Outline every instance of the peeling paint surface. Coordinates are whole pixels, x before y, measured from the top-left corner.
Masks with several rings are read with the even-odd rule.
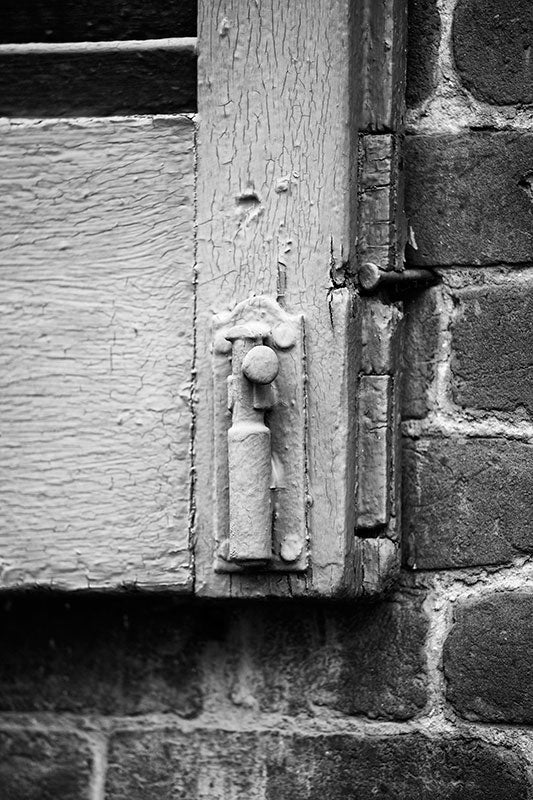
[[[189,406],[193,327],[193,122],[185,116],[165,123],[148,120],[14,123],[3,132],[0,159],[2,217],[0,285],[1,309],[1,456],[0,587],[47,583],[68,589],[127,585],[188,587],[190,580],[188,530],[190,410]]]

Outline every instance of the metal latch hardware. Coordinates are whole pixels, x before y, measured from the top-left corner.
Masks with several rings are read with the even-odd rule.
[[[429,270],[417,268],[400,270],[388,270],[380,269],[374,262],[365,262],[360,267],[358,271],[358,282],[360,287],[363,291],[371,293],[379,290],[383,288],[395,288],[393,289],[405,288],[409,285],[417,287],[427,286],[437,283],[439,279],[438,275]]]
[[[213,358],[215,393],[215,468],[217,553],[215,567],[219,571],[263,570],[298,571],[307,567],[304,361],[303,317],[289,314],[270,297],[257,296],[238,304],[233,311],[215,316]]]

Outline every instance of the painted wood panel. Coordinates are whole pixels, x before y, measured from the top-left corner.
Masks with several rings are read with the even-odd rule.
[[[192,584],[189,547],[190,381],[193,352],[193,305],[194,121],[187,117],[173,118],[2,123],[0,160],[0,430],[0,588],[39,584],[71,589],[132,585],[189,589]]]
[[[353,562],[355,474],[355,380],[358,368],[357,321],[346,276],[351,247],[354,193],[353,176],[357,138],[350,133],[351,62],[350,3],[346,0],[304,0],[295,4],[276,0],[258,4],[242,0],[224,0],[216,5],[206,0],[200,4],[199,22],[198,269],[198,367],[196,446],[198,477],[196,584],[198,593],[220,595],[330,595],[353,592],[358,580]],[[305,318],[307,413],[309,567],[305,573],[269,574],[266,570],[228,575],[215,573],[214,508],[210,499],[213,483],[213,442],[211,333],[213,312],[221,312],[252,295],[264,294],[278,300],[289,313],[302,313]]]
[[[386,191],[379,208],[371,187],[362,181],[371,146],[360,134],[399,131],[403,117],[403,85],[406,0],[388,0],[380,5],[371,0],[305,0],[301,2],[224,0],[216,4],[200,0],[198,36],[198,364],[196,442],[198,497],[196,512],[196,590],[201,594],[220,596],[340,596],[379,592],[399,566],[399,543],[358,536],[355,527],[360,463],[357,459],[358,373],[363,371],[362,323],[368,302],[357,291],[358,258],[363,247],[390,251],[389,268],[398,268],[396,207],[400,191]],[[269,565],[227,573],[217,572],[217,541],[214,532],[217,503],[212,501],[212,485],[220,480],[213,445],[213,405],[219,402],[212,387],[212,317],[253,295],[264,295],[277,300],[288,313],[304,315],[306,365],[307,570],[277,573]],[[384,210],[386,217],[375,220],[371,212]]]

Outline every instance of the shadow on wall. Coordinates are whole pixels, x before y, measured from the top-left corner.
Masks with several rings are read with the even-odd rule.
[[[111,596],[99,594],[69,595],[41,592],[3,595],[1,610],[0,712],[36,712],[49,711],[96,715],[134,715],[162,712],[188,719],[197,717],[206,709],[222,716],[237,711],[293,714],[310,713],[322,706],[346,714],[401,720],[410,718],[424,707],[426,700],[423,651],[427,622],[421,608],[423,595],[414,589],[379,603],[320,603],[293,601],[210,601],[182,600],[169,596],[137,593]]]

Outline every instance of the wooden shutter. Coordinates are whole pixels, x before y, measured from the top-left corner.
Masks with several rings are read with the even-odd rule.
[[[372,371],[368,343],[374,305],[359,296],[356,279],[363,228],[370,248],[396,252],[397,159],[386,158],[389,150],[398,151],[403,105],[405,3],[340,0],[252,3],[247,0],[224,0],[216,5],[206,0],[200,4],[199,29],[198,235],[198,342],[196,404],[196,588],[200,594],[242,596],[351,595],[381,591],[397,572],[399,563],[399,520],[394,486],[390,487],[391,516],[374,530],[358,530],[359,434],[358,423],[361,374]],[[213,314],[255,295],[275,300],[288,313],[303,315],[305,332],[305,543],[298,567],[279,560],[256,568],[224,563],[224,526],[220,524],[220,506],[225,506],[228,480],[225,461],[217,455],[221,398],[213,374]],[[369,165],[363,157],[374,138],[374,154],[379,186],[369,179]],[[380,264],[385,269],[401,268],[400,257]],[[281,537],[292,535],[290,513]],[[383,352],[398,348],[394,342],[383,340]],[[391,424],[397,425],[397,407],[391,410]],[[389,361],[387,370],[394,373],[398,365]],[[398,456],[395,442],[389,450]]]
[[[0,61],[18,82],[5,78],[1,140],[3,329],[1,341],[2,513],[0,524],[0,587],[48,585],[71,589],[135,586],[190,591],[212,596],[349,596],[382,591],[397,572],[400,552],[397,495],[397,371],[402,309],[390,297],[366,298],[358,286],[358,269],[370,259],[378,273],[402,268],[400,167],[405,0],[303,0],[297,3],[201,0],[199,10],[198,114],[191,105],[189,88],[196,64],[194,42],[162,37],[156,23],[152,41],[66,43],[55,35],[42,47],[16,39],[0,47]],[[242,321],[243,310],[270,319],[266,341],[281,367],[272,392],[261,389],[253,401],[266,415],[281,479],[273,482],[273,556],[244,564],[227,549],[229,474],[228,438],[235,392],[225,384],[238,360],[226,324]],[[382,403],[375,427],[361,419],[376,403]],[[243,469],[242,485],[250,493],[257,475]],[[271,487],[261,484],[266,505]]]
[[[114,588],[126,585],[190,591],[192,583],[189,518],[192,419],[190,403],[194,336],[194,117],[190,114],[160,115],[192,105],[180,89],[175,60],[187,59],[181,88],[195,80],[195,48],[190,41],[123,42],[24,44],[24,34],[83,37],[90,28],[89,9],[65,3],[67,23],[47,5],[42,30],[17,29],[22,14],[14,11],[9,30],[16,42],[0,46],[2,113],[11,115],[1,123],[0,142],[1,267],[0,400],[0,587],[43,585],[67,589]],[[129,33],[103,4],[93,12],[108,39]],[[27,24],[38,25],[39,15],[28,16]],[[157,116],[129,116],[131,112],[148,112]]]

